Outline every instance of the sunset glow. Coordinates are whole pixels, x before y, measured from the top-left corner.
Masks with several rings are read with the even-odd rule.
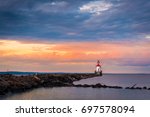
[[[150,23],[149,6],[150,2],[146,0],[127,1],[113,0],[108,1],[102,0],[88,0],[84,1],[66,0],[61,1],[57,0],[52,1],[46,0],[43,1],[39,0],[36,1],[26,0],[26,2],[22,0],[6,0],[4,1],[0,1],[0,71],[4,71],[8,70],[15,71],[28,71],[51,72],[94,72],[96,61],[100,59],[104,72],[105,73],[150,73]]]
[[[148,43],[140,42],[136,42],[133,44],[128,43],[124,44],[118,43],[111,42],[113,43],[99,42],[100,43],[94,42],[75,42],[57,43],[53,44],[49,43],[25,43],[17,41],[5,40],[1,40],[0,42],[1,46],[0,47],[1,59],[3,66],[8,66],[10,65],[16,67],[17,63],[21,64],[19,66],[23,65],[28,71],[28,67],[33,69],[41,71],[40,66],[47,68],[46,72],[50,69],[55,71],[55,69],[59,69],[59,64],[64,70],[68,65],[72,65],[73,66],[69,69],[75,72],[74,68],[77,68],[81,66],[92,66],[90,67],[92,68],[87,70],[90,72],[94,66],[97,59],[101,59],[102,63],[105,67],[109,67],[109,64],[114,65],[121,65],[130,66],[130,64],[134,64],[136,61],[136,64],[144,64],[149,61],[150,51],[150,47]],[[53,66],[53,68],[50,67]],[[38,66],[39,68],[36,67]],[[16,69],[17,70],[20,68]]]

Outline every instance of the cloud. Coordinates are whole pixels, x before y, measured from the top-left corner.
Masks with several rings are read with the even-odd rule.
[[[148,67],[149,66],[150,68],[150,62],[148,58],[140,57],[142,58],[139,57],[135,59],[124,58],[126,59],[119,60],[121,61],[117,64],[119,65],[126,66],[131,66],[144,67]],[[150,56],[150,53],[149,54]]]
[[[82,13],[89,13],[95,15],[99,15],[103,13],[103,12],[111,9],[113,5],[111,3],[103,1],[92,1],[88,3],[83,5],[84,6],[79,7],[79,11]]]
[[[57,1],[55,2],[51,2],[41,3],[37,5],[32,9],[36,11],[47,12],[45,13],[50,12],[58,12],[62,11],[66,9],[68,5],[68,3],[64,1],[58,1],[60,2]]]
[[[0,0],[0,38],[8,38],[14,40],[17,38],[30,40],[30,38],[39,40],[44,41],[42,40],[57,41],[82,41],[105,40],[111,41],[120,40],[124,40],[128,39],[128,41],[135,39],[139,39],[139,37],[146,39],[144,36],[150,34],[150,19],[149,21],[150,15],[150,1],[146,0],[137,0],[133,1],[129,0],[86,0],[43,0],[44,1],[38,0]]]
[[[142,42],[135,42],[131,43],[127,41],[128,42],[121,42],[121,41],[117,43],[113,42],[101,42],[97,41],[89,42],[74,42],[52,43],[30,42],[31,43],[17,41],[7,40],[1,40],[0,43],[0,60],[1,62],[0,69],[3,70],[8,67],[14,69],[12,70],[18,69],[26,71],[27,70],[34,70],[37,68],[43,71],[47,71],[45,69],[52,71],[52,70],[59,71],[64,69],[69,72],[70,70],[69,66],[71,67],[71,71],[78,72],[83,72],[90,71],[95,66],[95,62],[97,59],[101,59],[104,66],[106,72],[111,67],[115,66],[121,67],[122,65],[122,72],[123,70],[123,66],[128,67],[145,67],[145,68],[150,66],[150,61],[149,63],[150,57],[150,47],[148,43]],[[83,65],[84,69],[85,70],[80,69],[79,71],[79,68]],[[112,71],[116,71],[112,68],[111,72]],[[62,69],[59,69],[61,65]],[[84,67],[84,66],[88,66],[88,68]],[[30,69],[27,68],[29,67]]]
[[[146,35],[145,38],[150,39],[150,35]]]

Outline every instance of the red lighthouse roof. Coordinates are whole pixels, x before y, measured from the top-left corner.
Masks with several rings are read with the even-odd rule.
[[[100,63],[99,59],[97,62],[97,65],[95,66],[101,66]]]

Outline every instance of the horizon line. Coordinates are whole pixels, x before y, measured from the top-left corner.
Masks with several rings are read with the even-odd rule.
[[[58,72],[44,72],[40,71],[42,72],[38,71],[39,72],[33,71],[0,71],[0,73],[14,72],[18,72],[19,74],[19,72],[28,73],[81,73],[79,74],[84,73],[95,73],[93,72],[60,72],[62,71]],[[112,72],[108,73],[109,72],[105,73],[102,74],[106,74],[150,74],[150,73],[133,73],[135,72],[131,73],[115,73],[117,72],[111,73]]]

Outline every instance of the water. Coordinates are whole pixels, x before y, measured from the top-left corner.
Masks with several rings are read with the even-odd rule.
[[[108,75],[104,75],[101,77],[96,77],[93,79],[86,79],[75,82],[73,83],[76,84],[95,84],[99,83],[112,86],[118,85],[117,86],[127,87],[130,86],[130,87],[134,85],[135,83],[137,87],[138,86],[142,87],[145,86],[150,87],[150,74],[112,74],[114,75],[110,74],[106,74]]]
[[[29,100],[119,100],[117,99],[121,100],[125,99],[126,100],[132,99],[130,100],[136,100],[138,99],[143,100],[150,99],[150,90],[140,90],[120,89],[98,88],[94,88],[88,87],[90,88],[68,87],[58,87],[56,88],[40,88],[36,89],[21,93],[5,96],[6,97],[1,97],[1,99],[12,100],[20,100],[24,99]],[[137,84],[137,86],[147,86],[149,89],[150,85],[150,75],[146,75],[142,74],[134,75],[129,74],[127,75],[118,75],[113,74],[109,75],[105,75],[101,77],[98,77],[86,79],[74,82],[74,84],[93,84],[102,83],[108,85],[114,86],[114,85],[126,87],[128,86],[132,86],[135,84]]]

